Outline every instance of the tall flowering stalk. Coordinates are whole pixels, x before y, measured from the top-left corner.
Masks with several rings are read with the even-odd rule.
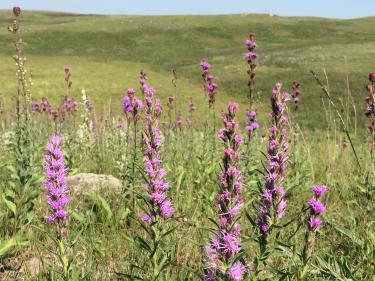
[[[373,154],[375,150],[375,73],[370,73],[369,76],[369,83],[366,87],[366,88],[368,92],[368,96],[365,98],[366,102],[365,114],[369,119],[370,120],[369,124],[368,129],[371,139],[371,154]]]
[[[211,73],[210,71],[211,69],[211,65],[204,59],[202,59],[200,65],[202,70],[203,88],[208,100],[208,108],[206,118],[207,119],[206,126],[209,127],[209,115],[211,110],[212,112],[212,118],[213,132],[216,132],[216,127],[215,116],[216,118],[215,109],[215,104],[218,86],[217,85],[214,81],[214,77]],[[216,140],[214,137],[213,142],[213,151],[215,150],[216,146]]]
[[[48,221],[55,226],[57,238],[53,240],[56,242],[58,249],[58,259],[61,263],[63,270],[62,275],[64,280],[70,279],[69,274],[71,261],[68,257],[67,246],[67,240],[66,242],[67,235],[65,225],[68,218],[68,214],[67,207],[69,203],[69,189],[67,183],[67,178],[68,170],[65,166],[64,161],[64,155],[61,148],[62,139],[59,135],[55,134],[50,139],[45,148],[44,163],[44,170],[45,178],[44,187],[46,191],[46,201],[50,210],[48,217]]]
[[[214,76],[210,73],[211,68],[211,64],[208,63],[207,60],[203,59],[200,64],[202,72],[203,85],[204,91],[207,96],[209,109],[213,108],[214,111],[215,100],[216,101],[217,90],[218,86],[217,85],[214,81]]]
[[[50,214],[48,217],[48,221],[61,225],[63,225],[67,218],[67,213],[66,208],[69,202],[69,192],[66,180],[68,170],[67,169],[64,164],[64,156],[60,146],[62,139],[59,135],[53,135],[46,146],[44,160],[44,167],[45,179],[44,186],[47,192],[47,202],[50,208]]]
[[[193,115],[192,117],[194,111],[196,110],[196,105],[194,103],[192,98],[190,97],[188,108],[189,118],[192,119],[193,119]]]
[[[249,37],[245,42],[246,47],[247,46],[248,50],[246,54],[245,53],[245,57],[247,60],[248,64],[248,68],[247,72],[248,76],[248,93],[249,107],[250,111],[253,103],[253,99],[255,83],[255,78],[256,74],[255,69],[257,65],[256,60],[258,56],[255,52],[257,45],[255,41],[255,33],[251,32],[249,35]]]
[[[34,183],[33,178],[36,174],[32,170],[32,140],[30,134],[31,88],[31,77],[26,68],[27,59],[24,55],[22,40],[19,36],[21,7],[14,7],[13,12],[14,18],[12,22],[8,27],[8,31],[11,33],[15,50],[15,54],[13,58],[16,64],[17,68],[16,76],[18,81],[15,116],[13,130],[11,146],[12,154],[13,168],[10,176],[12,183],[9,187],[9,193],[4,200],[12,205],[16,205],[16,208],[10,208],[10,214],[13,214],[10,220],[14,220],[11,224],[13,234],[21,229],[20,228],[29,223],[32,217],[31,213],[34,207],[34,200],[37,196],[37,189],[33,189],[38,185]]]
[[[301,83],[294,81],[292,84],[292,89],[291,98],[293,101],[295,105],[295,110],[296,112],[299,108],[300,104],[301,86]]]
[[[137,136],[138,126],[138,122],[140,118],[140,112],[143,108],[143,104],[141,100],[135,95],[136,91],[132,88],[127,89],[127,95],[123,99],[123,110],[126,116],[127,120],[128,127],[127,140],[127,144],[129,143],[129,139],[130,125],[132,122],[133,126],[133,151],[132,168],[131,172],[133,191],[132,196],[133,210],[135,207],[135,196],[134,192],[135,186],[135,169],[137,157],[137,143],[138,141]]]
[[[319,228],[321,228],[323,224],[320,218],[325,212],[326,208],[325,203],[321,202],[321,198],[324,194],[328,192],[328,188],[323,185],[319,186],[314,186],[311,191],[314,195],[314,197],[308,200],[308,209],[309,213],[306,224],[307,224],[307,230],[305,234],[305,243],[302,256],[304,264],[304,268],[307,268],[307,264],[310,257],[313,251],[317,232]],[[306,272],[302,273],[306,275]]]
[[[175,104],[174,108],[175,112],[174,112],[175,114],[175,118],[177,115],[177,110],[178,112],[177,105],[177,82],[179,78],[178,74],[177,73],[175,66],[172,70],[172,74],[173,78],[172,77],[172,82],[174,89],[174,96],[173,96]]]
[[[169,183],[165,180],[167,174],[165,169],[162,166],[161,154],[162,142],[162,138],[159,126],[160,121],[159,118],[162,112],[162,108],[159,99],[154,100],[155,90],[149,86],[144,89],[145,95],[145,112],[146,110],[143,142],[144,146],[144,170],[146,182],[145,187],[147,194],[143,199],[147,203],[141,218],[149,229],[147,232],[150,236],[151,243],[150,260],[152,268],[152,276],[151,280],[158,280],[160,274],[164,267],[159,265],[163,262],[163,256],[169,256],[161,250],[165,243],[163,243],[165,238],[166,221],[172,217],[175,211],[172,203],[167,195],[167,191],[170,187]]]
[[[215,236],[211,238],[210,243],[205,246],[205,257],[204,261],[205,267],[204,280],[243,280],[246,270],[243,262],[241,259],[237,261],[236,256],[241,250],[241,229],[238,221],[240,217],[242,207],[244,202],[240,194],[243,187],[243,174],[239,168],[240,154],[238,150],[243,141],[242,137],[236,133],[239,123],[235,121],[235,116],[238,110],[238,105],[232,101],[228,105],[228,113],[223,113],[222,117],[225,127],[219,130],[218,137],[224,143],[223,168],[220,177],[220,190],[216,199],[216,207],[219,216],[218,223],[219,228]]]
[[[269,129],[269,137],[267,155],[267,160],[265,172],[265,183],[262,195],[261,203],[258,207],[259,216],[256,222],[263,236],[264,240],[271,231],[273,226],[284,216],[287,202],[284,198],[285,191],[283,185],[284,179],[284,175],[286,168],[288,143],[286,138],[287,130],[286,126],[287,120],[285,113],[286,105],[286,101],[289,100],[289,93],[281,93],[282,84],[277,82],[273,90],[271,99],[272,111],[270,115],[272,125]]]
[[[169,126],[169,128],[172,128],[173,124],[172,123],[172,114],[173,110],[175,107],[174,102],[175,98],[173,96],[169,96],[168,99],[168,104],[167,102],[168,110]]]
[[[91,102],[89,101],[85,90],[83,89],[81,90],[82,100],[82,105],[83,111],[81,116],[83,120],[83,123],[79,125],[77,132],[78,137],[82,146],[84,146],[88,147],[92,146],[95,141],[94,135],[93,132],[93,106]]]

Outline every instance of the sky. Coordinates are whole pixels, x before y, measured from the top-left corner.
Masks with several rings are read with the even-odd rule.
[[[284,0],[0,0],[0,9],[8,9],[14,6],[19,6],[26,10],[39,10],[60,11],[80,13],[107,14],[146,15],[154,15],[209,14],[257,13],[268,13],[284,16],[314,16],[334,18],[353,18],[369,16],[375,16],[375,0]]]

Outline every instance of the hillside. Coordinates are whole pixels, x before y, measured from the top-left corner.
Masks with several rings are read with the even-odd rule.
[[[351,92],[358,106],[357,111],[362,112],[364,92],[363,87],[366,82],[368,73],[375,70],[375,17],[364,18],[352,20],[337,20],[318,18],[284,17],[251,14],[220,16],[101,16],[43,12],[23,12],[22,17],[22,33],[29,65],[27,69],[32,70],[34,78],[33,94],[38,97],[45,95],[58,97],[64,91],[63,68],[66,64],[73,68],[73,79],[75,87],[75,96],[79,99],[79,89],[84,87],[94,101],[98,110],[104,109],[112,99],[113,108],[119,108],[119,101],[125,89],[129,87],[137,87],[138,70],[143,69],[150,74],[151,82],[164,98],[172,93],[170,69],[175,66],[181,78],[178,88],[179,101],[187,109],[186,102],[191,95],[198,103],[203,102],[201,91],[199,61],[204,56],[211,63],[220,88],[218,98],[220,106],[230,99],[234,99],[243,104],[246,100],[246,62],[242,55],[247,51],[243,43],[249,31],[256,32],[260,58],[257,79],[257,91],[261,100],[259,108],[267,101],[274,83],[279,80],[285,84],[285,91],[289,91],[292,80],[299,80],[302,84],[302,106],[298,118],[308,127],[319,127],[316,122],[323,120],[321,105],[322,94],[308,71],[312,69],[320,73],[326,68],[331,89],[336,98],[344,97],[347,74]],[[15,93],[16,83],[14,75],[15,67],[11,57],[13,50],[10,37],[5,28],[12,18],[11,11],[0,11],[0,42],[0,91],[9,101],[9,96]],[[206,107],[200,105],[201,111]]]

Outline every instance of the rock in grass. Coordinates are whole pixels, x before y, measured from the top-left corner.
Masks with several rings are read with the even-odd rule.
[[[70,189],[74,193],[93,192],[106,190],[112,192],[121,193],[122,189],[122,182],[118,179],[111,175],[104,175],[89,173],[80,173],[75,175],[68,177],[67,182]]]

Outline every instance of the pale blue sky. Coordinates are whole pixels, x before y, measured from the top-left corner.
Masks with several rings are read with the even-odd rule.
[[[82,13],[112,14],[153,15],[196,14],[217,14],[240,13],[271,13],[286,16],[315,16],[337,18],[354,18],[375,15],[375,0],[300,0],[0,0],[0,9],[8,9],[16,5],[25,9],[63,11]]]

